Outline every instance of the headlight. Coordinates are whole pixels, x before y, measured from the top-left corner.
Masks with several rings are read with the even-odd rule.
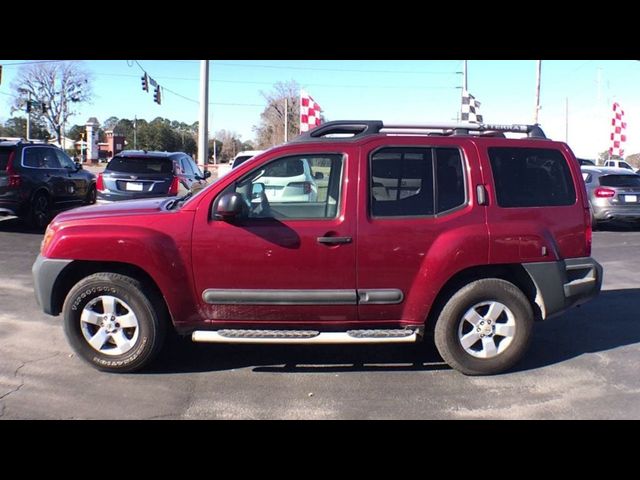
[[[46,229],[43,239],[41,243],[40,253],[43,254],[47,248],[54,236],[55,232],[51,227],[52,226],[48,226]]]

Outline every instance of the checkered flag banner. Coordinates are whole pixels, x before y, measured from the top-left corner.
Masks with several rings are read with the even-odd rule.
[[[623,157],[624,153],[623,144],[626,140],[625,129],[626,131],[626,122],[623,121],[624,116],[624,112],[619,104],[617,102],[613,104],[613,115],[611,124],[612,128],[610,136],[611,142],[611,146],[609,150],[609,155]]]
[[[478,123],[482,123],[483,121],[482,115],[479,114],[479,110],[481,103],[476,100],[468,91],[464,90],[462,98],[461,119],[463,121],[473,122]]]
[[[306,132],[320,125],[321,124],[321,120],[320,116],[321,108],[308,93],[301,89],[300,98],[300,132]]]

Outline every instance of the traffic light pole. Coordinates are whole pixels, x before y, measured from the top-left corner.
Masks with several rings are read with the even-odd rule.
[[[31,94],[29,92],[28,98],[27,105],[27,109],[26,130],[26,140],[29,141],[30,139],[30,127],[31,107]]]
[[[200,77],[200,115],[199,124],[198,147],[198,163],[206,168],[208,161],[208,92],[209,60],[201,60]]]

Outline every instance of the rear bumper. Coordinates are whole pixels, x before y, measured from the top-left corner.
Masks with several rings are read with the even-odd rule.
[[[560,313],[571,307],[585,303],[595,297],[600,292],[603,278],[603,267],[591,257],[582,257],[553,262],[528,263],[523,265],[533,281],[537,290],[536,302],[541,306],[543,320]]]
[[[18,201],[14,201],[5,199],[0,199],[0,216],[7,215],[19,215],[23,209],[21,205]]]
[[[142,199],[148,198],[167,197],[167,193],[150,193],[128,192],[116,193],[113,191],[107,191],[103,192],[97,191],[97,199],[104,201],[120,201]]]
[[[630,205],[632,206],[592,206],[594,217],[597,221],[614,221],[618,220],[623,221],[640,221],[640,206]]]
[[[50,315],[56,315],[60,312],[54,312],[53,303],[53,292],[54,286],[60,274],[66,266],[70,264],[73,260],[55,259],[50,259],[39,254],[32,267],[32,273],[34,284],[34,291],[36,300],[44,312]]]

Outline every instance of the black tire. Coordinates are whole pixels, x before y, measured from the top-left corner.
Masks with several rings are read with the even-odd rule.
[[[529,343],[534,320],[531,304],[519,288],[511,283],[500,279],[481,279],[468,284],[455,293],[446,303],[437,320],[434,333],[435,344],[440,354],[448,365],[466,375],[488,375],[500,373],[510,368],[523,357]],[[474,332],[471,323],[464,320],[464,316],[473,309],[482,318],[483,324],[477,328],[492,328],[487,318],[491,315],[481,313],[485,303],[488,310],[490,304],[507,307],[493,323],[493,332],[489,333],[485,330]],[[507,319],[516,331],[509,337],[499,335],[495,330],[498,323],[505,329]],[[496,346],[496,353],[487,358],[477,358],[484,353],[484,341],[490,341]],[[478,336],[490,338],[478,338],[478,342],[467,346],[469,351],[474,351],[474,356],[463,347],[461,337],[472,334],[471,341]]]
[[[83,279],[74,286],[66,297],[63,308],[65,334],[74,351],[84,360],[101,371],[114,372],[131,372],[139,370],[148,365],[158,354],[163,344],[168,319],[164,318],[164,310],[160,307],[156,309],[153,305],[161,305],[163,299],[151,294],[145,294],[151,290],[144,287],[140,281],[124,275],[106,272],[91,275]],[[122,314],[130,309],[134,315],[138,326],[134,328],[125,328],[116,323],[104,323],[100,326],[80,321],[84,309],[99,311],[105,296],[117,298],[117,310]],[[99,350],[90,345],[85,335],[97,335],[99,330],[103,330],[103,349]],[[116,336],[130,340],[128,349],[122,353],[113,353],[117,347]],[[113,335],[107,334],[107,328],[114,329]],[[112,319],[121,318],[115,313]],[[96,315],[103,315],[106,309],[102,308],[103,312]]]
[[[39,230],[45,230],[51,219],[51,203],[50,198],[47,193],[41,191],[35,194],[31,202],[30,208],[26,218],[26,221],[29,227]]]
[[[97,189],[95,184],[92,184],[89,188],[85,201],[86,206],[87,205],[91,205],[96,203],[97,199]]]

